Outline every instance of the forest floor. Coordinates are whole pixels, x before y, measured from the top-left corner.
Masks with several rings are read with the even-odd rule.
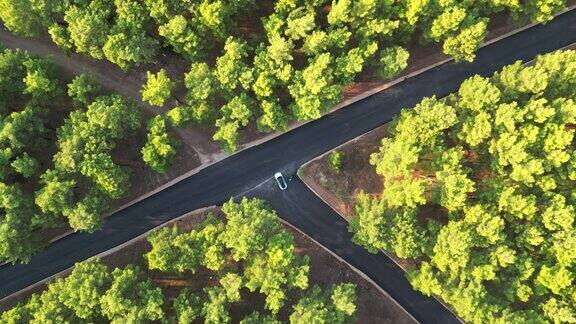
[[[379,195],[383,190],[383,184],[380,176],[376,174],[374,167],[369,163],[370,155],[379,149],[382,138],[388,137],[388,124],[385,124],[337,148],[342,154],[342,162],[340,172],[336,172],[329,167],[327,153],[307,163],[300,169],[298,174],[307,185],[342,216],[349,221],[354,214],[354,207],[357,194],[361,191],[371,195]]]
[[[310,286],[317,285],[323,288],[339,282],[349,282],[357,284],[357,323],[416,323],[392,298],[382,292],[360,274],[351,269],[347,264],[335,257],[329,252],[289,225],[284,224],[284,228],[294,235],[298,254],[310,256]],[[157,286],[161,286],[168,300],[177,296],[178,291],[185,286],[194,291],[215,283],[215,274],[209,271],[201,270],[192,275],[180,276],[154,271],[147,272]],[[102,261],[111,269],[118,267],[124,267],[129,264],[139,265],[143,269],[147,269],[147,265],[143,255],[151,248],[146,239],[147,233],[111,251],[106,252],[100,256]],[[251,294],[244,288],[242,303],[232,305],[230,310],[235,322],[251,312],[256,304],[262,309],[264,300],[260,294]],[[189,230],[201,223],[205,220],[208,213],[219,214],[219,208],[213,207],[199,211],[195,211],[163,225],[160,227],[176,225],[184,230]],[[40,292],[46,288],[44,283],[10,296],[0,301],[0,311],[12,307],[19,302],[27,300],[32,293]],[[279,314],[280,319],[287,319],[289,308]],[[287,304],[293,304],[297,296],[290,296]],[[67,275],[70,269],[58,274],[59,277]]]

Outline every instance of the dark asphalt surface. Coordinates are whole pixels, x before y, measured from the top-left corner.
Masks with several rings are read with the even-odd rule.
[[[456,318],[438,302],[414,292],[393,263],[382,254],[370,255],[350,242],[345,224],[329,207],[324,205],[296,179],[290,182],[288,190],[282,193],[269,182],[275,171],[281,171],[287,176],[293,175],[299,166],[317,156],[390,120],[404,107],[411,107],[424,97],[434,95],[441,97],[456,90],[463,80],[475,74],[488,76],[503,66],[518,60],[531,60],[538,54],[546,53],[576,42],[576,10],[559,16],[545,26],[539,25],[480,49],[474,63],[448,63],[430,70],[397,85],[262,144],[239,153],[212,165],[160,192],[121,211],[109,218],[102,230],[94,234],[76,233],[59,240],[37,255],[27,265],[5,265],[0,267],[0,299],[69,267],[76,263],[121,244],[169,220],[199,208],[222,203],[228,199],[248,193],[268,199],[285,219],[341,256],[351,264],[367,274],[393,297],[420,322],[440,323],[455,322]]]
[[[343,218],[327,205],[302,182],[299,177],[295,176],[288,183],[288,189],[281,192],[273,179],[245,195],[249,197],[256,197],[265,199],[284,219],[297,228],[302,229],[311,237],[369,277],[420,322],[433,323],[459,323],[457,319],[435,299],[424,297],[419,293],[412,289],[404,274],[402,269],[383,253],[373,254],[350,242],[352,236],[348,231],[348,224]],[[310,233],[308,229],[314,229]]]

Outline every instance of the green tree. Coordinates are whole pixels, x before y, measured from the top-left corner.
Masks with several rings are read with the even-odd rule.
[[[19,51],[3,50],[0,54],[0,111],[4,114],[8,104],[12,101],[15,96],[20,96],[24,88],[23,80],[26,74],[26,69],[23,63],[29,57],[26,53]]]
[[[332,302],[335,308],[338,312],[346,317],[353,316],[356,311],[356,285],[349,283],[341,284],[334,287],[331,297]]]
[[[290,316],[290,323],[347,323],[352,321],[356,310],[356,302],[355,285],[351,284],[342,284],[333,286],[331,295],[323,292],[316,286],[304,297],[299,300]]]
[[[83,105],[89,105],[95,96],[100,93],[101,88],[99,83],[91,76],[87,74],[83,73],[74,78],[68,85],[68,95],[77,103]]]
[[[267,244],[265,252],[252,257],[245,270],[246,286],[251,292],[257,290],[266,295],[266,308],[270,310],[273,314],[277,314],[284,304],[286,297],[286,287],[305,290],[308,286],[309,259],[305,258],[301,259],[295,255],[294,251],[295,247],[293,241],[293,237],[283,231],[270,238]]]
[[[213,134],[213,139],[217,141],[223,142],[224,149],[229,152],[233,152],[237,150],[238,146],[237,140],[238,136],[238,132],[240,125],[237,120],[229,121],[223,118],[216,120],[215,126],[217,127],[217,131]]]
[[[226,222],[209,213],[205,221],[188,231],[183,231],[176,226],[160,228],[147,236],[152,249],[143,256],[148,262],[148,269],[174,273],[188,282],[199,269],[196,285],[190,285],[178,291],[170,306],[159,287],[154,287],[148,273],[131,264],[123,268],[117,268],[110,273],[105,265],[96,258],[77,264],[70,275],[49,282],[45,291],[33,296],[30,300],[0,315],[0,321],[65,322],[93,321],[98,322],[139,322],[162,321],[166,313],[172,315],[169,321],[184,323],[200,320],[211,323],[231,322],[232,318],[230,310],[237,306],[247,294],[247,290],[265,295],[267,308],[275,314],[281,310],[284,304],[293,302],[288,296],[295,296],[295,290],[305,290],[308,285],[308,257],[297,255],[293,236],[279,226],[278,220],[271,226],[254,226],[257,233],[254,237],[266,237],[261,246],[252,248],[243,260],[235,261],[233,257],[234,248],[225,247],[223,236],[225,231],[234,232],[234,226],[244,230],[249,228],[239,223],[243,215],[232,215],[238,213],[257,214],[251,222],[257,222],[261,215],[276,216],[260,199],[244,199],[241,203],[228,202],[223,216],[230,219]],[[319,288],[304,292],[311,303],[322,309],[325,321],[341,323],[352,321],[356,308],[355,286],[351,284],[339,284],[324,292]],[[274,316],[261,313],[256,304],[245,310],[253,313],[243,319],[241,323],[279,323]],[[11,201],[15,200],[5,192],[1,197]],[[310,309],[304,308],[305,318],[321,318],[308,316]],[[210,280],[205,276],[211,273]],[[243,240],[250,239],[245,235]]]
[[[164,297],[160,288],[154,288],[150,279],[144,279],[143,274],[139,268],[135,266],[130,265],[124,269],[115,269],[112,273],[112,282],[110,287],[101,298],[101,302],[102,314],[108,319],[112,321],[122,321],[135,322],[161,320],[164,316],[164,312],[162,307],[164,302]]]
[[[19,0],[15,1],[9,0],[2,0],[0,3],[0,18],[8,29],[18,34],[25,36],[37,36],[41,28],[41,23],[36,15],[30,14],[29,9],[31,5],[31,1],[27,0]]]
[[[342,159],[343,155],[341,151],[337,150],[333,150],[328,156],[328,165],[330,169],[336,173],[340,173],[342,165]]]
[[[123,138],[140,127],[141,112],[134,102],[117,95],[96,97],[85,111],[78,110],[71,113],[63,125],[58,131],[58,151],[54,156],[54,170],[46,171],[42,178],[43,187],[39,189],[36,195],[36,202],[42,211],[56,217],[63,215],[67,217],[71,225],[77,229],[93,231],[103,224],[100,215],[109,207],[108,200],[121,198],[129,189],[129,181],[130,173],[128,169],[117,164],[112,158],[111,153],[117,140]],[[90,190],[79,191],[76,185],[86,183],[86,179],[92,186]]]
[[[264,100],[260,102],[260,106],[262,110],[262,115],[258,118],[257,122],[257,126],[260,131],[266,131],[271,130],[284,131],[287,129],[288,119],[289,118],[281,105],[278,101]]]
[[[123,31],[109,36],[108,36],[102,48],[103,55],[111,62],[117,65],[123,70],[127,70],[135,64],[140,63],[152,62],[157,49],[158,43],[155,39],[151,38],[140,32],[127,32]]]
[[[25,178],[29,178],[35,175],[39,168],[39,162],[34,158],[29,155],[25,152],[23,155],[15,159],[11,164],[15,171],[22,175]]]
[[[448,54],[458,60],[463,60],[470,61],[474,60],[476,51],[482,44],[487,34],[487,27],[488,25],[487,20],[481,20],[475,24],[463,29],[459,34],[447,38],[444,43],[443,46],[444,53]]]
[[[404,48],[399,46],[387,48],[381,51],[379,55],[379,61],[378,68],[377,72],[380,77],[384,79],[391,79],[396,76],[406,68],[408,64],[409,52]]]
[[[215,92],[216,82],[215,78],[209,66],[205,63],[192,63],[189,72],[185,74],[185,85],[188,90],[188,101],[205,101],[210,99]]]
[[[18,186],[0,183],[0,206],[3,216],[0,220],[0,259],[10,263],[23,262],[28,262],[32,256],[42,245],[37,233],[34,233],[33,212],[30,200]]]
[[[190,323],[201,316],[202,308],[202,302],[200,298],[196,295],[192,294],[186,287],[180,293],[174,300],[173,304],[173,308],[175,313],[175,318],[178,323]]]
[[[183,55],[191,61],[195,61],[203,57],[205,48],[202,43],[202,38],[194,28],[191,23],[188,23],[185,17],[181,15],[176,15],[172,17],[165,23],[159,26],[158,31],[159,35],[165,38],[168,43],[173,47],[174,51]]]
[[[210,287],[205,289],[206,294],[207,293],[208,297],[207,301],[203,305],[202,311],[205,319],[205,323],[228,323],[232,320],[228,310],[228,303],[226,293],[224,289],[220,287]]]
[[[262,315],[262,314],[258,312],[254,312],[244,318],[239,322],[242,324],[276,324],[280,323],[280,322],[270,315]]]
[[[147,73],[147,82],[144,86],[142,90],[142,96],[143,100],[153,105],[158,106],[163,106],[170,97],[175,84],[171,80],[165,73],[164,69],[161,69],[158,73],[154,74],[149,71]]]
[[[88,320],[101,320],[100,300],[110,284],[111,279],[107,269],[96,257],[87,261],[76,264],[71,274],[65,278],[58,278],[49,286],[49,290],[58,295],[58,300],[64,305],[73,311],[79,319]]]
[[[413,286],[426,295],[435,295],[452,306],[465,321],[484,322],[501,317],[504,321],[535,322],[556,321],[560,318],[570,320],[573,316],[571,301],[574,258],[567,252],[575,243],[571,237],[575,220],[572,182],[576,178],[571,160],[574,155],[573,102],[574,88],[569,89],[572,61],[576,56],[575,51],[560,51],[539,57],[527,67],[519,62],[504,68],[490,79],[475,76],[463,82],[459,90],[443,99],[426,98],[411,110],[404,110],[391,125],[391,137],[383,140],[379,151],[371,156],[371,162],[383,178],[384,189],[380,199],[358,194],[355,217],[351,222],[350,229],[354,234],[354,241],[373,252],[384,249],[393,251],[398,256],[425,260],[407,275]],[[446,22],[438,22],[448,35],[455,29],[448,16],[457,12],[447,11]],[[496,281],[501,289],[491,289]]]
[[[50,78],[49,73],[42,69],[30,69],[24,79],[25,88],[24,92],[33,96],[34,98],[46,100],[46,98],[50,98],[55,96],[58,92],[59,88],[56,80]]]
[[[212,270],[219,270],[225,262],[224,247],[220,238],[220,234],[224,228],[224,224],[213,219],[209,218],[199,229],[195,229],[187,233],[180,233],[176,227],[170,228],[164,228],[151,234],[148,239],[152,246],[152,250],[145,255],[150,269],[157,269],[163,271],[181,273],[187,271],[194,273],[199,268],[203,266]]]
[[[166,172],[172,163],[176,155],[176,151],[175,147],[178,144],[177,139],[170,134],[167,129],[166,120],[161,116],[157,116],[148,121],[148,130],[147,141],[145,145],[142,149],[142,154],[144,162],[154,170],[162,173]]]
[[[111,8],[105,1],[96,1],[80,6],[71,6],[65,11],[64,20],[67,24],[67,30],[69,34],[70,40],[77,52],[87,54],[95,58],[100,59],[104,58],[104,54],[102,48],[106,42],[108,34],[111,28],[110,24]]]
[[[237,261],[245,260],[250,256],[261,251],[266,246],[266,242],[280,229],[280,225],[278,221],[276,212],[267,208],[263,200],[243,198],[239,203],[235,203],[231,200],[224,204],[222,208],[223,213],[226,215],[227,225],[220,237],[227,248],[231,249],[232,257]]]
[[[215,76],[224,90],[229,91],[235,91],[239,85],[243,83],[242,80],[243,76],[249,73],[249,68],[244,61],[248,56],[249,47],[246,42],[229,37],[226,41],[224,48],[224,54],[216,59],[216,67],[214,71]]]
[[[226,294],[227,299],[231,302],[237,302],[241,300],[240,290],[242,286],[242,278],[240,275],[233,273],[229,273],[220,278],[220,283],[224,289]]]
[[[42,177],[42,183],[45,185],[37,192],[35,201],[36,203],[44,213],[50,213],[56,215],[60,215],[72,206],[73,193],[73,189],[76,184],[76,182],[72,180],[64,180],[59,177],[56,172],[47,172]]]
[[[294,81],[288,88],[294,102],[291,106],[293,114],[298,120],[317,119],[334,103],[340,99],[342,90],[340,86],[332,84],[333,74],[333,70],[331,66],[333,59],[329,53],[324,53],[317,56],[304,70],[295,72]]]
[[[182,122],[172,123],[176,125],[192,120],[198,123],[205,123],[213,120],[215,113],[214,108],[215,102],[214,97],[217,91],[217,81],[209,66],[205,63],[193,63],[189,72],[185,74],[185,85],[188,90],[187,99],[187,106],[181,108],[181,114],[180,112]]]
[[[251,118],[253,113],[251,107],[253,104],[249,97],[244,94],[239,95],[241,96],[236,96],[230,100],[227,104],[221,107],[222,114],[224,119],[237,121],[241,126],[247,126]]]

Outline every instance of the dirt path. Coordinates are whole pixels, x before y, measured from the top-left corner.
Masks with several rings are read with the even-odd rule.
[[[81,73],[88,73],[92,75],[102,84],[104,88],[135,99],[150,115],[155,115],[166,110],[154,107],[142,101],[140,90],[146,78],[145,71],[160,69],[154,65],[144,66],[132,69],[128,72],[124,72],[112,63],[102,60],[95,60],[79,54],[65,53],[48,39],[30,38],[24,38],[15,35],[4,28],[0,26],[0,43],[9,48],[19,48],[40,55],[49,55],[53,57],[56,64],[71,77]],[[220,147],[212,139],[210,133],[193,127],[187,127],[176,130],[187,150],[192,150],[198,153],[201,164],[209,164],[220,158],[221,153]],[[169,62],[159,64],[166,69],[174,71],[183,69],[172,58],[162,57],[159,59],[169,61]]]

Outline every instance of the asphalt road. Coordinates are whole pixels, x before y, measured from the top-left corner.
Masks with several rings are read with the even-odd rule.
[[[273,207],[278,209],[283,217],[304,232],[330,248],[355,267],[364,271],[417,319],[423,322],[455,322],[455,317],[437,301],[413,292],[407,282],[384,255],[368,255],[348,240],[349,236],[345,225],[330,209],[315,198],[294,179],[287,192],[281,192],[270,185],[269,181],[275,171],[281,171],[286,175],[293,175],[299,166],[317,156],[390,120],[404,107],[411,107],[424,97],[434,95],[441,97],[456,90],[462,81],[474,74],[487,75],[517,60],[531,60],[538,54],[549,52],[576,42],[576,10],[559,16],[545,26],[539,25],[480,49],[474,63],[448,63],[430,70],[390,88],[267,142],[239,153],[212,165],[164,190],[121,211],[109,218],[101,231],[92,234],[78,233],[70,235],[54,243],[37,255],[27,265],[5,265],[0,268],[0,298],[4,297],[69,267],[76,263],[121,244],[169,220],[196,209],[206,206],[220,204],[228,199],[248,193],[269,199]]]
[[[362,272],[387,293],[418,321],[422,323],[460,323],[457,319],[435,299],[424,297],[419,293],[412,289],[401,268],[382,252],[372,254],[350,241],[352,236],[348,231],[348,223],[338,214],[326,204],[302,182],[299,177],[295,176],[288,183],[288,189],[284,191],[279,191],[276,182],[272,179],[245,195],[249,197],[256,197],[265,199],[287,222],[306,233],[312,238]]]

